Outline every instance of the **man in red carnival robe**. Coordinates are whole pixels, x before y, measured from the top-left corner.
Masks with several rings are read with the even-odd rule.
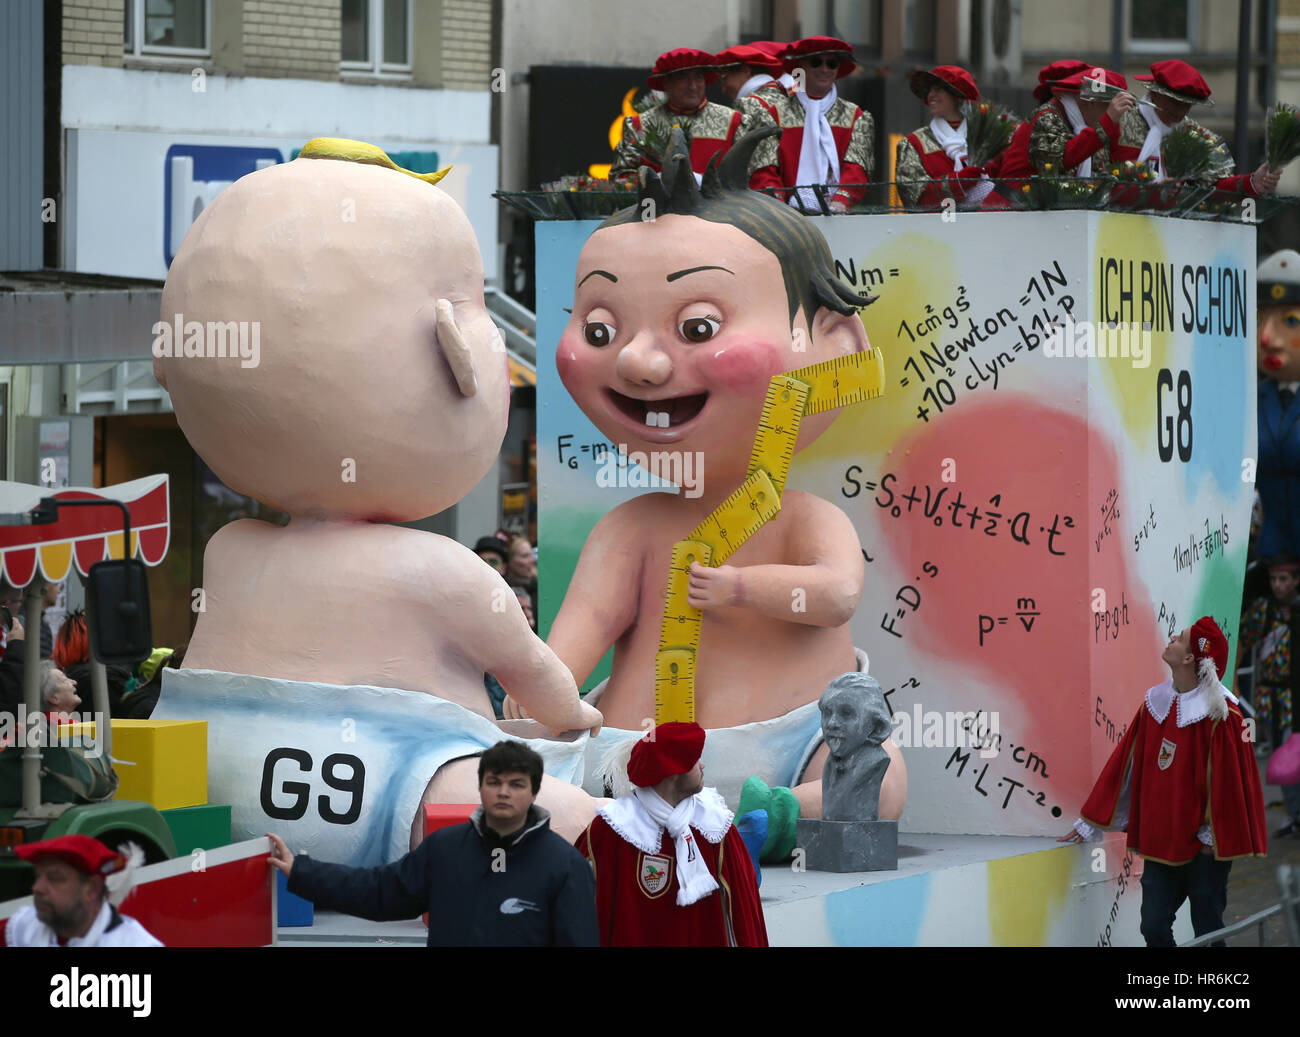
[[[1159,179],[1166,179],[1163,160],[1164,143],[1175,127],[1188,126],[1198,130],[1220,147],[1208,171],[1197,180],[1205,187],[1216,187],[1219,197],[1245,195],[1258,198],[1275,190],[1281,174],[1270,170],[1266,162],[1252,173],[1233,175],[1234,164],[1223,140],[1187,116],[1192,106],[1213,106],[1210,87],[1194,67],[1178,58],[1156,62],[1150,66],[1151,74],[1133,77],[1148,84],[1146,96],[1135,107],[1124,113],[1120,125],[1120,137],[1110,151],[1114,161],[1155,162]]]
[[[827,190],[829,209],[840,213],[860,202],[873,175],[875,139],[873,116],[839,94],[835,82],[856,70],[852,47],[846,41],[817,35],[791,43],[782,54],[783,65],[795,78],[795,86],[784,99],[775,98],[779,115],[774,122],[781,127],[776,166],[784,188],[805,187],[801,192],[776,192],[791,205],[806,212],[822,211],[816,193],[808,185],[816,184],[839,185],[833,192]],[[751,187],[763,188],[765,181],[751,181]]]
[[[732,822],[733,816],[716,790],[703,787],[703,769],[699,761],[706,740],[703,728],[694,723],[664,722],[632,746],[627,772],[635,791],[604,806],[576,842],[595,872],[601,946],[767,946],[766,928],[753,869],[746,847]]]
[[[1148,946],[1174,946],[1172,927],[1175,914],[1185,899],[1190,899],[1193,926],[1197,936],[1222,928],[1231,860],[1266,855],[1265,811],[1251,734],[1232,694],[1220,684],[1228,662],[1228,643],[1214,619],[1203,617],[1168,643],[1161,657],[1171,670],[1171,679],[1148,690],[1143,703],[1103,769],[1074,829],[1060,840],[1077,842],[1101,837],[1092,829],[1128,830],[1127,848],[1143,857],[1141,931]]]

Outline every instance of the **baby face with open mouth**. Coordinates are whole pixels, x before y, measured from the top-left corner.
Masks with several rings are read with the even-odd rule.
[[[584,412],[613,444],[661,456],[674,447],[704,452],[710,483],[706,496],[725,496],[743,481],[768,382],[774,375],[836,355],[838,351],[813,347],[802,310],[792,321],[778,258],[736,227],[675,214],[647,222],[610,226],[592,235],[579,257],[573,310],[558,347],[556,361],[561,380]],[[829,423],[827,416],[807,420],[800,440],[807,443]]]

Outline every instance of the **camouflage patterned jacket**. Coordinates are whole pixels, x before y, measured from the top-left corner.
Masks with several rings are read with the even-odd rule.
[[[1039,175],[1056,176],[1076,175],[1077,167],[1086,159],[1092,158],[1092,171],[1097,172],[1111,161],[1111,147],[1119,142],[1119,128],[1108,114],[1103,114],[1097,127],[1086,126],[1077,134],[1073,133],[1064,111],[1059,102],[1054,99],[1038,109],[1030,118],[1031,126],[1028,145],[1029,158]]]
[[[773,79],[739,100],[739,108],[750,120],[752,130],[774,125],[780,126],[780,106],[789,96],[777,80]],[[757,190],[769,188],[779,192],[783,187],[779,169],[779,136],[772,136],[759,144],[752,157],[749,168],[751,188]]]
[[[1173,128],[1189,126],[1199,129],[1213,139],[1215,144],[1223,146],[1222,158],[1215,162],[1203,177],[1197,179],[1196,183],[1207,188],[1214,187],[1220,192],[1236,195],[1260,196],[1251,183],[1250,174],[1234,175],[1235,164],[1222,138],[1190,118],[1185,118]],[[1112,149],[1112,159],[1117,162],[1137,160],[1149,130],[1149,125],[1143,115],[1135,108],[1125,113],[1121,119],[1119,143]]]
[[[947,196],[959,201],[965,197],[965,186],[959,176],[954,173],[955,165],[927,124],[901,139],[897,145],[895,177],[899,194],[907,207],[938,208]]]
[[[850,206],[860,201],[874,173],[874,121],[872,115],[839,96],[827,113],[840,162],[840,187],[830,199]],[[783,188],[799,187],[796,183],[802,146],[805,112],[797,98],[788,96],[777,100],[779,115],[778,123],[782,130],[778,148],[777,167]]]
[[[779,104],[790,96],[777,79],[771,79],[740,100],[741,111],[752,112],[756,107],[765,110],[775,120],[779,119]]]
[[[625,118],[622,139],[615,151],[615,158],[610,171],[611,178],[624,174],[634,174],[643,164],[659,172],[659,163],[643,153],[639,146],[645,142],[648,134],[666,142],[674,125],[680,126],[690,143],[692,168],[698,173],[703,173],[710,158],[729,149],[734,140],[751,128],[751,119],[742,112],[708,101],[696,113],[681,113],[670,109],[666,101],[638,115]]]
[[[1059,101],[1054,98],[1034,111],[1028,119],[1018,127],[1008,148],[1000,155],[996,170],[990,168],[991,174],[1008,181],[1011,189],[1019,188],[1025,178],[1037,175],[1060,176],[1073,175],[1079,164],[1086,158],[1092,158],[1094,173],[1111,160],[1110,148],[1119,139],[1119,127],[1104,113],[1098,128],[1086,127],[1077,135],[1072,134],[1067,117]]]

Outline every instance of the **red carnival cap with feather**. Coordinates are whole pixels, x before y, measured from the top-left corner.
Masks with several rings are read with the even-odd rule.
[[[1207,667],[1202,666],[1205,661],[1211,662],[1220,681],[1226,672],[1228,660],[1228,642],[1215,620],[1208,616],[1203,616],[1190,628],[1189,649],[1195,658],[1198,676],[1204,676]]]
[[[700,759],[705,741],[705,730],[694,722],[666,722],[658,725],[647,735],[634,744],[627,768],[628,776],[633,785],[640,787],[652,787],[668,777],[690,771]]]

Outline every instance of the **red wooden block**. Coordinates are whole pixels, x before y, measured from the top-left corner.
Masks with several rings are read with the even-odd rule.
[[[136,883],[120,909],[133,918],[167,946],[233,947],[270,945],[274,932],[271,873],[268,866],[269,842],[264,837],[189,855],[143,868],[136,873]]]
[[[424,804],[422,808],[423,814],[423,836],[426,837],[441,828],[468,822],[472,813],[481,805],[476,804]]]
[[[471,815],[481,804],[424,804],[422,808],[423,814],[423,837],[427,838],[431,833],[439,829],[468,822]],[[427,912],[422,915],[423,923],[428,927],[428,916]]]

